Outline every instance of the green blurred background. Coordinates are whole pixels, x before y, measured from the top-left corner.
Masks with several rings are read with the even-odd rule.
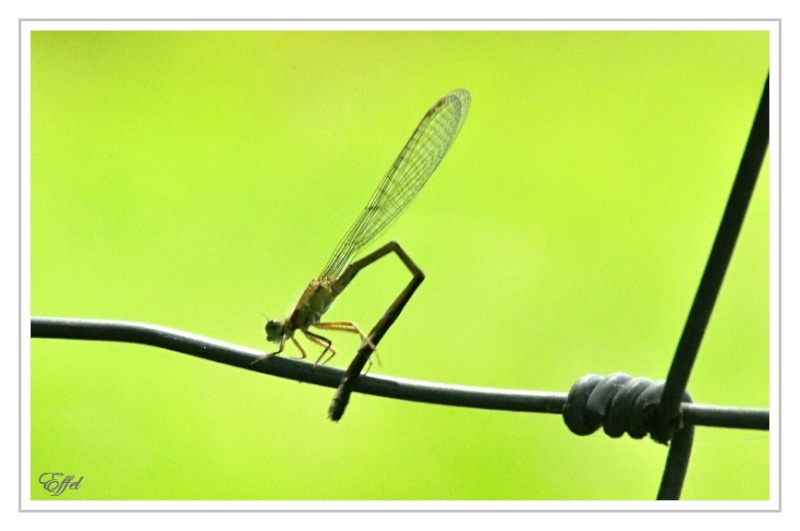
[[[769,67],[767,32],[82,32],[35,32],[32,36],[31,308],[34,315],[132,320],[158,324],[265,350],[264,317],[284,317],[310,279],[317,275],[428,107],[451,88],[466,87],[473,93],[471,113],[454,147],[412,207],[373,247],[397,239],[428,277],[381,345],[382,365],[371,372],[446,383],[564,392],[583,374],[621,372],[658,379],[665,375],[713,239]],[[41,472],[57,470],[84,477],[81,488],[58,499],[119,500],[652,500],[656,495],[667,449],[649,441],[574,436],[557,416],[440,407],[356,395],[339,425],[325,419],[332,390],[266,376],[146,346],[36,339],[31,346],[31,498],[52,500],[36,481]],[[699,403],[769,408],[769,164],[765,165],[691,380],[690,391]],[[705,500],[769,499],[769,436],[765,433],[700,427],[682,498]],[[409,279],[399,260],[386,259],[365,271],[326,316],[354,320],[368,330]],[[331,364],[345,368],[358,342],[347,334],[334,337],[341,353]]]

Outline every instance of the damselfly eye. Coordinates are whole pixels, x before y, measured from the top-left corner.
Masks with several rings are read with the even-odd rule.
[[[278,342],[284,333],[285,327],[283,322],[271,319],[265,324],[266,339],[271,342]]]

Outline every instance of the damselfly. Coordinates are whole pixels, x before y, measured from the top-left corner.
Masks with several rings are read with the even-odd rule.
[[[387,229],[410,204],[435,170],[453,143],[464,123],[470,106],[470,93],[464,89],[458,89],[442,97],[429,109],[377,188],[366,207],[340,242],[320,276],[310,282],[290,315],[283,320],[270,320],[265,324],[266,340],[280,344],[278,350],[253,361],[258,362],[283,352],[286,340],[290,339],[300,351],[302,359],[306,357],[306,352],[294,336],[298,329],[310,341],[324,348],[315,364],[328,362],[336,352],[330,339],[309,330],[312,326],[316,329],[356,333],[373,352],[378,339],[373,342],[353,321],[320,321],[335,299],[362,269],[391,252],[396,253],[414,276],[414,288],[405,290],[392,307],[399,311],[425,276],[396,242],[390,242],[367,256],[351,263],[352,258]],[[393,315],[390,325],[398,315]],[[326,353],[331,353],[323,362]]]

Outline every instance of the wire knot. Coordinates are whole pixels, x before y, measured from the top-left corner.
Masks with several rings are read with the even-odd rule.
[[[617,438],[626,433],[634,439],[640,439],[659,430],[660,426],[657,417],[658,407],[665,382],[654,382],[650,379],[641,377],[635,378],[623,373],[615,373],[606,377],[594,374],[587,375],[578,380],[569,391],[566,404],[562,412],[565,423],[573,433],[583,436],[593,433],[602,425],[607,436]],[[666,444],[670,437],[665,440],[663,435],[655,439]],[[688,393],[684,393],[683,401],[692,402]],[[680,427],[676,421],[670,434]]]

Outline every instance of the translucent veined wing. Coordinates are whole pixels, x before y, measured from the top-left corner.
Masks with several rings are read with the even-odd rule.
[[[470,104],[470,93],[464,89],[457,89],[441,98],[429,109],[377,188],[366,207],[340,242],[319,278],[338,277],[358,252],[373,241],[391,225],[410,204],[438,166],[456,138],[466,119]]]

